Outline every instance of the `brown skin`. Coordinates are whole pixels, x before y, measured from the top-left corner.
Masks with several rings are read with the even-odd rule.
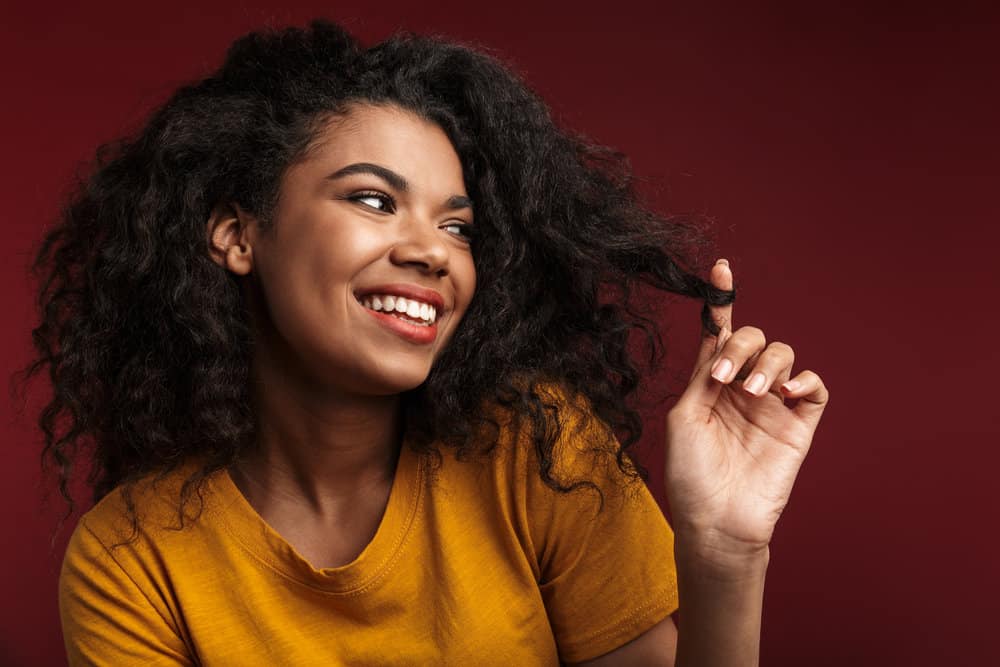
[[[454,209],[446,205],[453,196],[466,196],[460,160],[441,128],[399,108],[364,105],[330,121],[306,159],[290,167],[282,180],[273,229],[264,234],[255,218],[234,205],[218,205],[207,223],[213,260],[245,280],[257,341],[253,354],[254,403],[259,422],[258,446],[229,471],[235,482],[257,512],[317,568],[349,563],[373,537],[387,503],[400,447],[399,394],[421,384],[457,327],[475,291],[476,277],[470,247],[460,225],[473,223],[472,208]],[[437,315],[438,338],[427,346],[405,340],[381,324],[355,299],[356,289],[401,282],[435,290],[446,305]],[[374,174],[358,173],[331,179],[331,174],[356,163],[374,163],[403,177],[408,185],[405,192]],[[394,205],[364,193],[383,193],[396,201]]]
[[[677,567],[681,620],[679,632],[669,617],[633,641],[585,664],[595,666],[751,667],[758,664],[764,582],[770,554],[769,542],[830,396],[820,376],[809,370],[790,375],[795,353],[788,344],[767,341],[763,331],[750,325],[733,330],[733,309],[730,305],[712,308],[713,319],[722,328],[718,337],[705,333],[689,385],[667,417],[665,481],[676,533],[674,555]],[[713,268],[709,280],[720,289],[733,289],[733,275],[727,261],[721,259]]]
[[[234,205],[217,206],[208,224],[213,259],[232,272],[245,277],[257,339],[253,360],[254,398],[260,425],[259,446],[229,471],[237,485],[261,516],[316,567],[338,566],[353,560],[374,536],[387,502],[401,441],[398,394],[422,383],[465,312],[475,290],[476,277],[470,249],[458,225],[472,223],[472,208],[453,210],[447,202],[465,194],[460,161],[439,127],[398,108],[359,106],[329,124],[315,150],[284,176],[274,233],[262,234],[257,221]],[[763,590],[771,536],[828,400],[828,392],[817,374],[803,370],[788,386],[794,354],[787,344],[767,342],[762,331],[751,326],[733,330],[731,305],[712,309],[721,336],[705,335],[689,385],[667,417],[666,483],[676,531],[675,554],[684,627],[680,634],[669,617],[633,641],[586,664],[713,666],[757,665]],[[353,295],[358,288],[401,282],[432,288],[442,295],[446,307],[438,314],[439,337],[430,345],[418,345],[400,338],[373,319]],[[409,181],[406,191],[375,175],[357,174],[331,180],[328,175],[355,163],[376,163]],[[718,288],[731,289],[734,282],[727,262],[714,266],[710,279]],[[397,203],[390,209],[376,198],[356,198],[361,190],[390,194]],[[730,373],[719,373],[722,359],[730,360]],[[757,372],[764,374],[762,386],[751,389]],[[801,399],[793,408],[784,399]]]

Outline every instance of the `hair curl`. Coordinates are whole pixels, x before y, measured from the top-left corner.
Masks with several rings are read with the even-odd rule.
[[[308,27],[251,33],[234,42],[218,72],[176,91],[136,135],[101,147],[91,175],[77,184],[56,226],[47,232],[33,262],[41,321],[31,334],[38,355],[25,369],[28,380],[47,365],[54,394],[37,419],[44,436],[43,466],[55,465],[60,490],[72,512],[74,465],[86,460],[95,502],[121,484],[136,528],[129,490],[139,478],[155,472],[165,475],[196,455],[204,464],[183,485],[180,510],[208,475],[232,463],[256,438],[249,392],[250,320],[237,277],[209,259],[205,223],[217,202],[235,202],[267,224],[276,204],[282,174],[306,154],[323,122],[355,103],[395,104],[439,124],[460,156],[467,188],[476,205],[476,238],[472,249],[479,283],[467,313],[424,384],[402,395],[403,418],[415,447],[430,451],[436,442],[455,448],[459,457],[492,451],[500,429],[484,403],[499,405],[527,424],[544,483],[560,492],[594,484],[584,479],[568,485],[552,477],[552,451],[560,430],[558,407],[540,388],[554,380],[571,395],[585,397],[591,411],[617,435],[615,457],[622,472],[646,480],[648,472],[625,456],[641,435],[642,423],[627,399],[637,388],[641,371],[627,348],[631,331],[643,332],[654,364],[662,358],[662,339],[634,297],[642,285],[704,300],[702,326],[717,334],[707,305],[730,303],[736,294],[716,289],[693,272],[695,251],[708,245],[704,233],[688,221],[658,216],[640,203],[625,156],[557,127],[542,100],[497,59],[481,51],[440,39],[402,33],[367,49],[336,24],[316,20]]]

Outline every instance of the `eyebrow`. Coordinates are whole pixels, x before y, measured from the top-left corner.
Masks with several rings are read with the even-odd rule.
[[[383,166],[371,163],[354,163],[340,169],[327,177],[328,180],[334,180],[351,175],[360,174],[366,174],[373,175],[381,179],[400,192],[409,192],[409,183],[403,176]],[[467,208],[472,208],[472,202],[469,197],[462,195],[453,195],[445,201],[445,207],[450,210],[455,210]]]

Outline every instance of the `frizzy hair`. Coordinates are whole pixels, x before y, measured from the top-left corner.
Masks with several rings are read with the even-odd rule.
[[[177,90],[135,135],[101,147],[91,173],[77,184],[55,225],[45,233],[31,268],[38,282],[39,325],[31,331],[37,356],[24,370],[28,380],[47,366],[54,394],[37,419],[44,437],[42,464],[54,470],[71,512],[75,503],[69,485],[85,462],[95,502],[122,484],[126,504],[137,526],[130,491],[138,479],[156,472],[162,477],[196,456],[202,463],[182,487],[180,513],[208,475],[231,464],[256,438],[250,392],[252,328],[238,277],[218,265],[208,255],[206,223],[215,204],[231,201],[270,225],[284,171],[306,155],[324,122],[358,104],[397,105],[441,126],[457,150],[477,219],[473,253],[478,286],[467,312],[424,384],[402,395],[403,420],[414,447],[430,452],[444,444],[460,456],[489,452],[496,444],[497,416],[482,405],[499,405],[527,428],[543,482],[559,492],[595,484],[585,479],[568,484],[552,476],[553,447],[560,434],[559,406],[541,388],[553,382],[588,402],[591,413],[616,434],[613,455],[622,473],[647,480],[647,472],[625,454],[639,440],[643,426],[629,399],[638,387],[641,370],[627,349],[630,332],[644,334],[655,362],[662,356],[662,339],[633,297],[642,286],[704,300],[702,326],[716,334],[707,306],[732,302],[735,293],[717,289],[695,273],[696,254],[709,245],[703,230],[689,221],[659,216],[640,203],[626,159],[620,154],[556,126],[545,104],[508,68],[488,53],[437,38],[401,33],[367,49],[336,24],[316,20],[307,27],[257,31],[235,41],[215,74]]]

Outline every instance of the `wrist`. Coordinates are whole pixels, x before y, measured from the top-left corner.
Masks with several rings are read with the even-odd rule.
[[[753,544],[733,539],[711,530],[684,529],[675,531],[674,551],[678,570],[696,570],[702,574],[725,579],[737,579],[762,575],[766,571],[770,556],[769,544]]]

